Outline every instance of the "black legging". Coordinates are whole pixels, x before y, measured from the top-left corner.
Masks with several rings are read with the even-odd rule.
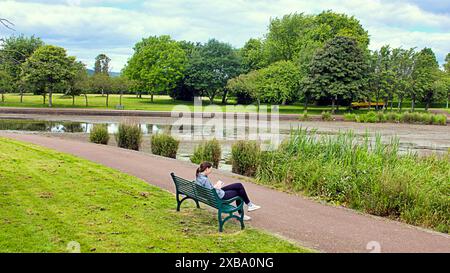
[[[225,194],[223,198],[221,199],[227,200],[225,199],[230,199],[237,196],[241,197],[247,205],[250,201],[245,190],[244,186],[240,183],[235,183],[222,187],[222,190],[224,190]],[[242,203],[238,200],[237,199],[236,204],[238,206]],[[241,209],[240,211],[239,209],[239,213],[242,213]]]

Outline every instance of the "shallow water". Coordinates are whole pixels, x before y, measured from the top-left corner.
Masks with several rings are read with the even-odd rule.
[[[363,135],[366,131],[372,135],[377,132],[382,135],[383,141],[388,142],[394,135],[400,138],[400,152],[416,152],[420,154],[439,153],[446,153],[450,148],[450,141],[448,141],[448,128],[444,126],[428,126],[423,127],[412,125],[384,124],[380,125],[375,124],[363,125],[355,123],[297,122],[280,122],[279,134],[271,134],[270,130],[263,136],[266,140],[275,136],[281,141],[289,136],[290,128],[317,128],[317,134],[321,135],[328,134],[334,135],[343,131],[352,130],[358,135]],[[145,137],[149,139],[152,134],[164,132],[174,135],[181,140],[177,158],[183,160],[189,161],[189,156],[193,153],[195,146],[202,142],[205,138],[210,139],[218,134],[224,138],[218,138],[222,146],[222,152],[221,169],[231,170],[231,166],[226,163],[230,156],[232,142],[241,139],[255,139],[254,135],[250,137],[255,128],[261,130],[259,124],[236,123],[236,127],[231,130],[222,129],[219,133],[212,126],[186,124],[179,126],[175,126],[174,120],[160,119],[153,119],[149,120],[136,120]],[[72,117],[67,120],[58,120],[54,116],[48,119],[0,118],[0,130],[38,133],[56,135],[63,137],[70,137],[70,135],[88,135],[95,124],[102,124],[106,125],[110,134],[116,134],[119,124],[124,120],[118,120],[111,117],[101,117],[82,120],[87,117]],[[86,141],[86,137],[80,137]]]

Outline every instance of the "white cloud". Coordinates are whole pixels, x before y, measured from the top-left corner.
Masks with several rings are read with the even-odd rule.
[[[377,48],[382,45],[389,44],[393,46],[414,47],[431,47],[442,61],[446,53],[450,51],[450,13],[444,8],[450,8],[444,1],[430,0],[440,7],[439,12],[432,8],[425,10],[406,0],[389,1],[385,0],[364,1],[360,0],[327,1],[323,0],[306,1],[292,0],[268,0],[262,1],[240,0],[218,0],[214,1],[192,0],[188,1],[168,0],[141,1],[97,0],[55,0],[41,1],[37,0],[25,1],[0,0],[0,16],[12,20],[16,25],[17,32],[29,35],[34,34],[43,38],[45,42],[62,46],[90,66],[92,66],[96,55],[103,52],[111,57],[114,70],[120,70],[132,53],[132,46],[144,36],[168,34],[177,39],[196,41],[204,41],[213,37],[239,47],[252,37],[262,37],[266,31],[270,18],[278,17],[295,12],[315,13],[330,9],[357,17],[368,31],[371,36],[371,48]],[[0,35],[11,35],[8,30],[0,28]]]

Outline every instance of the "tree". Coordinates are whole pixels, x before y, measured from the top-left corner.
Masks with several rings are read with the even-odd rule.
[[[225,88],[228,80],[240,74],[241,72],[241,61],[236,51],[228,44],[220,42],[214,39],[210,39],[206,44],[199,46],[199,49],[194,52],[186,70],[186,84],[192,88],[202,91],[209,99],[212,104],[218,92],[223,91],[222,103],[225,103],[227,94],[227,90]]]
[[[112,87],[113,93],[121,95],[119,97],[119,106],[123,107],[122,101],[122,97],[124,93],[124,92],[128,92],[131,86],[131,82],[125,77],[123,76],[119,76],[121,77],[117,77],[111,78],[112,83]]]
[[[323,49],[319,50],[313,59],[311,64],[308,82],[316,97],[316,98],[327,97],[331,99],[332,103],[332,111],[334,114],[336,102],[340,99],[351,98],[359,96],[365,85],[365,78],[367,71],[367,64],[363,50],[358,45],[355,39],[347,37],[338,36],[334,38],[325,45]]]
[[[398,99],[398,110],[401,111],[402,107],[403,100],[411,86],[411,78],[412,72],[414,68],[415,58],[415,53],[413,48],[406,50],[398,48],[393,50],[394,54],[394,59],[395,83],[395,93]]]
[[[257,100],[259,106],[260,98],[258,95],[258,84],[259,80],[260,72],[259,70],[253,70],[246,74],[242,74],[234,78],[229,80],[226,87],[230,92],[233,95],[237,97],[237,104],[249,104],[256,100]]]
[[[102,93],[102,97],[106,92],[106,97],[105,104],[107,109],[109,106],[109,96],[113,89],[111,77],[104,73],[99,73],[91,76],[90,85],[91,83],[91,90],[92,90],[97,93]]]
[[[44,91],[49,93],[49,107],[52,107],[52,94],[55,89],[60,89],[69,82],[74,75],[73,68],[75,60],[75,57],[68,57],[65,49],[60,47],[50,45],[46,45],[38,48],[22,65],[22,75],[26,81],[43,87]]]
[[[423,48],[417,55],[415,65],[412,73],[413,85],[411,89],[411,99],[412,103],[411,108],[413,112],[415,108],[415,102],[418,100],[424,101],[426,105],[425,109],[428,110],[430,104],[435,98],[437,94],[437,87],[435,83],[438,79],[438,75],[439,65],[436,59],[434,52],[429,48]]]
[[[7,92],[11,91],[12,81],[12,79],[10,75],[4,70],[1,70],[0,68],[0,86],[1,100],[2,104],[5,100],[4,95]]]
[[[72,73],[73,75],[74,76],[69,79],[68,90],[67,88],[66,94],[72,96],[72,105],[75,105],[75,96],[78,96],[84,93],[85,99],[85,103],[86,107],[88,106],[87,93],[87,91],[89,87],[88,78],[88,74],[86,68],[84,64],[80,62],[75,62],[72,67],[73,71]]]
[[[109,76],[109,64],[111,60],[106,54],[100,54],[95,58],[94,73],[94,74],[98,74],[101,73],[105,74]]]
[[[388,104],[389,100],[393,101],[394,91],[395,71],[394,64],[396,60],[398,52],[396,50],[394,57],[393,51],[389,45],[385,45],[379,50],[374,51],[370,57],[369,66],[370,76],[369,85],[371,92],[375,94],[375,99],[377,103],[381,100],[385,101],[384,102],[384,106]],[[376,104],[376,108],[378,111],[378,104]]]
[[[33,36],[29,37],[22,35],[19,36],[12,36],[8,38],[3,39],[0,50],[0,69],[4,70],[8,74],[11,79],[12,90],[13,89],[19,88],[22,65],[26,60],[28,58],[34,53],[36,49],[44,45],[41,39]],[[22,89],[21,91],[21,102],[22,100]]]
[[[178,82],[175,88],[169,93],[172,98],[176,100],[193,101],[194,96],[198,95],[200,91],[186,84],[187,76],[185,73],[181,79]],[[188,66],[192,59],[193,54],[199,49],[200,44],[196,44],[192,42],[184,41],[178,41],[180,46],[185,52],[187,58],[187,62],[186,66]]]
[[[264,44],[264,55],[269,64],[281,60],[291,60],[298,64],[300,72],[301,82],[299,97],[305,100],[306,106],[313,91],[311,88],[311,80],[308,76],[313,58],[317,52],[324,47],[324,45],[332,39],[339,36],[353,38],[361,49],[366,53],[369,42],[368,32],[364,29],[358,20],[354,17],[350,17],[344,14],[335,13],[331,11],[325,11],[317,15],[308,15],[301,13],[295,13],[271,20]]]
[[[258,71],[260,74],[258,78],[258,88],[257,95],[261,102],[280,104],[284,105],[295,100],[298,92],[300,81],[300,73],[298,68],[292,61],[280,61]]]
[[[128,78],[136,81],[151,94],[151,102],[153,102],[153,97],[155,93],[167,92],[173,89],[183,76],[187,60],[185,52],[176,41],[172,40],[168,35],[158,36],[154,36],[144,39],[136,44],[134,48],[134,53],[123,72]]]
[[[444,72],[442,75],[443,78],[442,81],[446,90],[447,90],[446,104],[446,108],[449,108],[450,87],[450,53],[449,53],[446,55],[444,67]]]
[[[267,58],[265,50],[263,41],[260,39],[254,39],[252,38],[247,41],[243,48],[239,52],[242,58],[243,71],[248,72],[254,70],[260,69],[267,66]]]

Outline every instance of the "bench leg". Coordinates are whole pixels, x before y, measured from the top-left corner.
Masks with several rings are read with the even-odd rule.
[[[198,200],[195,200],[197,207],[197,208],[201,208],[200,207]]]
[[[177,192],[176,196],[177,204],[177,211],[180,211],[181,202],[179,198],[179,194]]]
[[[219,209],[218,214],[218,218],[219,228],[219,232],[223,232],[223,228],[224,222],[222,221],[221,212]]]

